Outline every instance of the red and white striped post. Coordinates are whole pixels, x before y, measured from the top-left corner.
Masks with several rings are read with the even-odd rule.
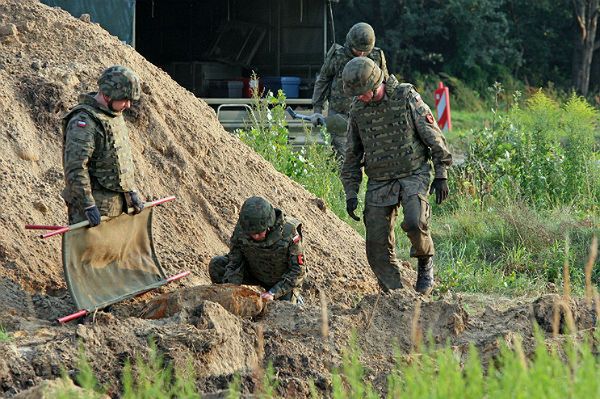
[[[437,88],[434,93],[435,103],[437,114],[437,118],[438,124],[443,131],[448,131],[452,129],[451,116],[450,105],[449,88],[444,86],[443,82],[439,82],[438,90]]]

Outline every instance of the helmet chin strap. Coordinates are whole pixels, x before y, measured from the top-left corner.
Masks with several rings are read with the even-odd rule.
[[[102,92],[102,96],[107,105],[108,109],[114,112],[118,112],[113,108],[113,104],[114,100],[107,95],[103,93]]]

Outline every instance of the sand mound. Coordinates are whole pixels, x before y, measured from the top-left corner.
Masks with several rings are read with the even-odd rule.
[[[319,285],[343,303],[350,303],[352,295],[376,291],[375,280],[366,262],[363,239],[328,210],[319,210],[312,195],[283,175],[220,126],[212,109],[177,84],[164,72],[148,62],[131,47],[124,45],[96,24],[84,22],[59,9],[53,9],[33,1],[2,1],[0,5],[0,32],[9,32],[0,38],[0,111],[4,115],[0,127],[0,169],[2,210],[0,214],[0,261],[4,266],[0,272],[2,292],[14,292],[14,287],[33,293],[59,296],[64,294],[59,237],[42,242],[22,228],[26,223],[63,224],[66,218],[65,207],[59,195],[63,185],[60,119],[66,110],[75,104],[78,93],[96,90],[95,80],[104,68],[113,64],[127,65],[138,73],[143,83],[143,99],[125,116],[129,125],[140,191],[147,197],[177,195],[177,202],[159,209],[155,224],[157,251],[168,274],[190,269],[194,275],[183,284],[189,285],[209,282],[206,270],[211,256],[224,252],[241,204],[250,195],[262,195],[304,223],[307,258],[310,266],[309,301]],[[22,306],[19,310],[31,315],[31,309]]]

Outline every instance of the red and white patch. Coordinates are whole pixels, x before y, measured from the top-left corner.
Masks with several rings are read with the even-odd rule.
[[[78,127],[82,127],[82,128],[87,126],[87,123],[83,121],[79,120],[81,121],[77,121],[77,125]]]
[[[299,266],[304,264],[304,258],[303,254],[299,254],[297,257]]]
[[[429,112],[426,116],[427,121],[431,124],[435,123],[434,122],[434,119],[432,114],[430,113]]]
[[[298,233],[293,239],[293,243],[296,244],[299,242],[300,242],[301,238],[301,237]]]

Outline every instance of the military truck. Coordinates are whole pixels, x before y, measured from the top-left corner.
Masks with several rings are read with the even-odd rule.
[[[315,79],[327,51],[334,41],[333,6],[338,0],[109,0],[100,2],[93,0],[41,0],[46,4],[63,7],[77,17],[84,13],[90,14],[93,21],[99,23],[126,43],[130,44],[150,61],[168,72],[176,81],[215,108],[219,119],[225,128],[231,131],[244,126],[251,105],[250,88],[255,86],[276,92],[277,88],[283,88],[288,98],[288,102],[296,111],[311,113],[311,97]],[[296,145],[304,144],[303,121],[290,120],[291,141]],[[251,79],[253,71],[259,76],[258,82]]]

